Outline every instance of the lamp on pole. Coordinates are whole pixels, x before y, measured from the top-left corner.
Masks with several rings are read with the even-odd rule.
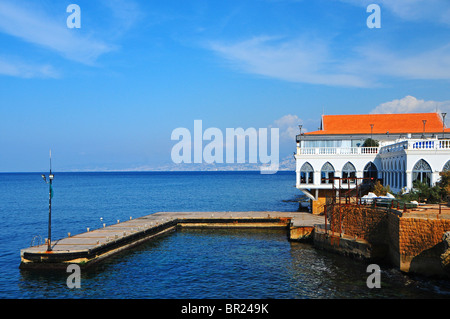
[[[301,133],[302,129],[302,125],[298,125],[300,132],[299,136],[298,134],[297,137],[297,143],[300,143],[301,141],[301,137],[302,131]]]
[[[370,124],[371,128],[371,140],[373,140],[373,130],[374,124]]]
[[[422,120],[423,122],[423,131],[422,138],[425,138],[425,127],[427,120]]]
[[[43,174],[41,175],[44,181],[48,184],[49,184],[49,208],[48,227],[48,231],[47,248],[47,252],[52,251],[51,244],[51,201],[53,196],[52,183],[54,176],[52,173],[51,168],[51,149],[50,152],[50,166],[49,177],[49,181],[47,181],[46,176]]]
[[[443,138],[445,138],[445,118],[447,113],[443,113],[445,112],[441,113],[443,118]]]

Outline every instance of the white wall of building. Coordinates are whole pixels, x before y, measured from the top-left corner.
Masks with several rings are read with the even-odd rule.
[[[342,154],[346,152],[323,149],[319,150],[297,150],[296,159],[296,165],[297,179],[296,184],[298,189],[330,189],[331,185],[321,183],[321,170],[324,164],[328,162],[334,167],[335,173],[334,177],[342,177],[342,169],[347,162],[352,163],[356,170],[356,178],[362,178],[364,174],[364,169],[369,162],[374,163],[378,171],[378,178],[383,180],[383,185],[389,185],[393,192],[397,192],[404,188],[412,189],[413,179],[413,170],[416,163],[422,159],[428,163],[431,168],[431,184],[434,185],[440,178],[439,173],[443,170],[444,166],[450,159],[450,143],[444,144],[439,142],[437,139],[433,140],[428,139],[426,143],[430,143],[434,147],[424,148],[418,148],[415,146],[419,140],[400,140],[382,147],[375,153],[366,153],[359,150],[352,149],[350,154]],[[313,183],[301,183],[300,178],[301,168],[307,162],[312,166],[314,171],[314,179]],[[331,154],[323,154],[328,152]]]

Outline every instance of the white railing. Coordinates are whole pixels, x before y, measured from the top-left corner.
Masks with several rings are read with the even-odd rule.
[[[376,154],[380,151],[378,147],[318,147],[314,148],[297,148],[297,155],[342,155],[363,154]]]
[[[406,150],[404,149],[408,149],[408,141],[403,141],[397,143],[384,146],[380,149],[380,153],[391,153]]]
[[[436,140],[422,140],[424,141],[420,141],[410,142],[408,144],[408,149],[434,149],[438,148],[435,146],[439,146],[440,143]]]
[[[439,143],[439,148],[444,149],[450,149],[450,140],[440,140]]]
[[[353,155],[366,154],[391,153],[406,150],[406,149],[413,150],[450,150],[450,139],[446,140],[430,139],[410,139],[379,147],[319,147],[297,148],[297,155]]]
[[[423,140],[409,141],[408,146],[409,149],[431,149],[435,150],[444,149],[450,149],[450,140],[440,140],[434,139],[436,140]]]
[[[450,149],[450,140],[433,140],[431,141],[418,141],[413,143],[412,148],[413,149]]]
[[[413,140],[407,140],[403,141],[393,144],[385,146],[381,148],[380,153],[385,153],[401,151],[406,149],[413,150],[434,150],[432,151],[441,150],[450,150],[450,140],[426,139],[415,139]]]

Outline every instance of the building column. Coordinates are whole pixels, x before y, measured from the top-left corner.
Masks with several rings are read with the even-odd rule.
[[[311,213],[314,214],[320,214],[324,212],[324,206],[326,202],[326,198],[327,194],[331,195],[332,190],[318,189],[316,189],[315,192],[316,200],[312,200],[311,203]]]
[[[408,189],[408,190],[412,189],[412,172],[410,171],[406,171],[406,186]]]
[[[440,176],[439,172],[433,172],[431,178],[431,186],[433,186],[440,180]]]
[[[316,185],[320,185],[321,183],[321,172],[319,171],[315,171],[314,174],[314,184]]]
[[[364,172],[362,171],[356,171],[356,177],[359,178],[363,178],[364,176]]]

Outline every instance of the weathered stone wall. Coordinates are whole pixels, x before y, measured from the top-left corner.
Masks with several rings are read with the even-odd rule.
[[[399,228],[398,248],[399,258],[398,265],[402,271],[412,272],[426,274],[430,275],[443,273],[443,268],[441,264],[441,256],[445,250],[445,246],[443,240],[443,236],[445,232],[450,230],[450,220],[446,219],[412,217],[408,217],[408,214],[404,214],[399,220]]]
[[[324,205],[328,202],[329,202],[335,193],[335,191],[331,190],[322,189],[318,190],[318,195],[317,200],[313,201],[311,201],[311,212],[314,214],[322,214],[324,211]]]
[[[443,240],[444,233],[450,231],[450,218],[440,218],[436,214],[428,216],[424,215],[398,212],[394,210],[376,209],[367,207],[345,206],[340,207],[336,205],[328,210],[328,220],[333,231],[338,232],[341,224],[341,232],[348,236],[364,239],[373,246],[386,246],[386,257],[403,271],[431,275],[446,275],[442,261],[443,255],[446,251],[445,244]],[[340,220],[338,214],[341,208]]]
[[[387,223],[388,231],[386,241],[388,248],[388,255],[387,257],[395,266],[400,267],[400,263],[399,262],[400,258],[399,237],[399,232],[400,218],[401,214],[395,213],[394,211],[388,214],[388,219]]]
[[[444,248],[444,252],[440,257],[442,267],[444,270],[444,272],[450,276],[450,231],[449,231],[445,233],[444,232],[443,238]]]
[[[367,207],[348,206],[342,205],[340,208],[336,205],[328,211],[330,224],[332,228],[335,232],[339,232],[339,229],[346,235],[363,239],[371,243],[385,243],[386,241],[388,228],[387,227],[388,213],[384,210]],[[341,214],[339,214],[339,210],[341,210]]]

